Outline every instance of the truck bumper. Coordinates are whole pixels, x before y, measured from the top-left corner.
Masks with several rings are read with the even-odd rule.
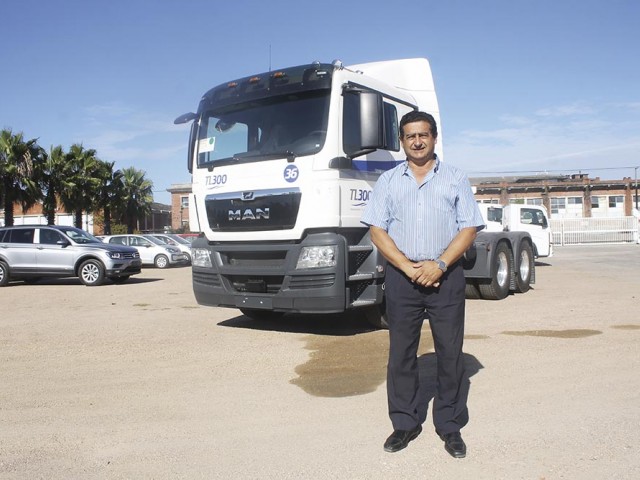
[[[345,287],[346,252],[347,246],[343,236],[333,233],[320,233],[307,235],[301,243],[280,242],[274,243],[219,243],[209,242],[204,238],[197,239],[191,247],[205,249],[210,256],[212,268],[192,265],[193,288],[197,302],[202,305],[266,310],[297,313],[334,313],[343,312],[347,305],[348,291]],[[328,267],[297,269],[298,258],[303,247],[336,245],[335,266]]]

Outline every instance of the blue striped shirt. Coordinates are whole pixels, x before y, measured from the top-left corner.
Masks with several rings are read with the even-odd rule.
[[[365,209],[361,222],[367,225],[380,227],[386,231],[399,249],[408,259],[416,261],[437,259],[445,250],[460,230],[469,227],[484,228],[484,222],[474,197],[469,180],[461,170],[436,158],[436,164],[419,186],[407,161],[383,173],[375,184],[370,201]]]

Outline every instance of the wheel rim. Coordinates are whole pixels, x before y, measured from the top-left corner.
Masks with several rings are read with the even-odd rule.
[[[92,283],[96,281],[99,276],[99,270],[95,264],[88,264],[83,267],[82,274],[83,279],[88,283]]]
[[[5,275],[5,270],[1,265],[0,268],[0,281],[1,283],[4,279]]]
[[[529,252],[526,250],[522,250],[521,255],[520,262],[520,266],[519,270],[521,279],[528,279],[530,272],[530,261]]]
[[[508,260],[507,255],[503,252],[501,252],[498,257],[498,266],[496,278],[500,286],[504,286],[508,278]]]
[[[167,259],[163,257],[160,257],[157,261],[157,266],[160,268],[165,268],[167,264]]]

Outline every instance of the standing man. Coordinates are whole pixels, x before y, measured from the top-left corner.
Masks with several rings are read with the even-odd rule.
[[[472,244],[478,231],[485,226],[466,175],[456,168],[440,161],[434,152],[438,134],[435,119],[425,112],[413,111],[403,116],[400,123],[400,140],[407,157],[406,161],[381,175],[374,188],[371,201],[365,210],[362,222],[370,227],[371,239],[388,262],[385,280],[385,293],[390,342],[387,381],[389,414],[394,430],[383,445],[386,452],[397,452],[405,447],[423,431],[418,416],[418,396],[419,378],[417,352],[425,312],[429,319],[437,360],[437,386],[433,404],[433,418],[436,432],[444,442],[446,451],[455,458],[463,458],[466,454],[466,446],[459,432],[468,422],[467,398],[470,383],[465,371],[462,349],[464,332],[465,300],[465,280],[460,258]]]

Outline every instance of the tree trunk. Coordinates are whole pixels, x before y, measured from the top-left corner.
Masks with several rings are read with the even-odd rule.
[[[82,209],[80,209],[76,211],[74,217],[75,217],[74,222],[75,227],[78,228],[82,229],[83,225],[82,218],[82,213],[83,213]]]
[[[104,220],[103,231],[104,235],[111,235],[111,216],[110,209],[109,207],[105,207],[103,212],[104,216]]]

